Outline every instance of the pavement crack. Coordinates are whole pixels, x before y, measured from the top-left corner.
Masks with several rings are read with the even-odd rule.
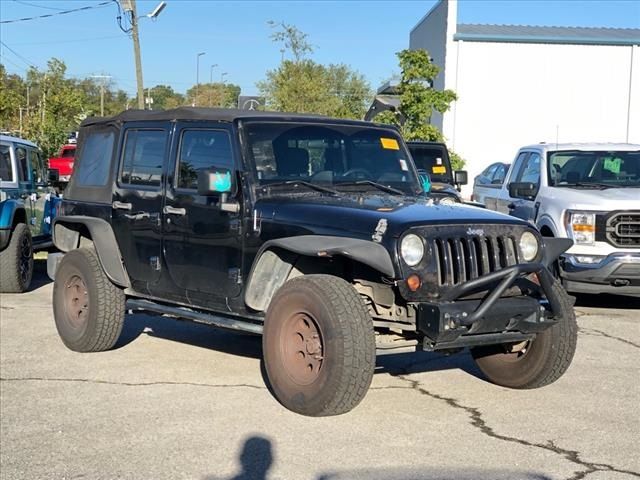
[[[486,436],[499,440],[548,451],[560,455],[573,464],[580,465],[581,469],[574,472],[567,480],[580,480],[592,473],[598,471],[608,471],[626,474],[640,478],[640,472],[635,472],[630,470],[620,469],[608,464],[588,462],[580,458],[580,452],[563,448],[558,446],[551,440],[544,443],[533,442],[526,440],[501,434],[495,431],[492,427],[487,424],[478,408],[466,406],[461,403],[456,399],[434,393],[421,386],[419,381],[408,378],[406,373],[396,374],[395,377],[409,384],[411,389],[421,394],[446,403],[450,407],[461,410],[468,414],[471,421],[471,425],[479,430]]]
[[[623,338],[608,334],[600,330],[587,328],[583,327],[579,327],[578,332],[585,335],[594,336],[599,336],[614,340],[616,340],[634,347],[640,349],[640,344],[638,344]]]
[[[166,385],[170,385],[191,386],[213,388],[246,388],[263,390],[266,388],[257,385],[245,384],[212,384],[192,382],[179,382],[165,381],[143,382],[120,382],[96,379],[68,378],[23,377],[0,377],[0,382],[55,382],[86,383],[123,386],[132,387],[140,387]]]

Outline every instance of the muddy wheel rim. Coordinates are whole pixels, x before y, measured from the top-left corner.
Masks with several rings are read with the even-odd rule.
[[[23,236],[21,243],[20,248],[19,271],[20,277],[23,283],[27,283],[30,273],[32,254],[31,250],[31,246],[28,236]]]
[[[65,303],[68,321],[75,327],[81,327],[86,321],[88,313],[88,303],[89,299],[86,285],[84,281],[81,277],[74,274],[65,285]]]
[[[321,332],[316,322],[311,315],[304,313],[296,313],[286,320],[283,327],[281,337],[281,350],[283,354],[284,367],[291,380],[300,385],[310,385],[320,376],[324,359],[324,347]]]

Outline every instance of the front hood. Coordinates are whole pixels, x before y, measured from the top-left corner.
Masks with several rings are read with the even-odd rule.
[[[608,211],[619,210],[640,209],[640,188],[611,188],[599,190],[600,189],[587,189],[564,187],[549,188],[546,197],[551,201],[558,201],[568,209],[575,210],[591,210]]]
[[[370,239],[382,220],[386,221],[385,236],[399,236],[408,228],[427,225],[462,224],[528,224],[523,221],[507,215],[488,210],[457,204],[453,206],[432,204],[428,199],[387,195],[355,195],[329,196],[310,194],[304,195],[272,197],[260,199],[256,204],[256,214],[262,224],[269,222],[281,225],[280,230],[286,230],[294,234],[319,234],[344,236],[346,232]]]

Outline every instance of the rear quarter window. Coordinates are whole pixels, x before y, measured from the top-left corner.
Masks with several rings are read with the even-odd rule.
[[[85,138],[79,154],[79,160],[76,171],[74,171],[75,182],[81,187],[102,186],[106,186],[109,180],[109,174],[115,139],[115,135],[113,131],[95,131],[87,134]]]

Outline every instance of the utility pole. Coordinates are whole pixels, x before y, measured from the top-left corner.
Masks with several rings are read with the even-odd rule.
[[[206,52],[199,52],[201,53],[197,53],[196,60],[196,85],[193,106],[197,106],[197,100],[199,88],[199,65],[200,57],[204,55],[205,55]]]
[[[112,76],[104,75],[93,75],[92,78],[97,78],[101,79],[100,86],[100,109],[101,115],[103,118],[104,114],[104,96],[106,79],[110,79],[111,77]]]
[[[136,68],[137,91],[138,103],[138,109],[144,109],[144,100],[143,77],[141,61],[140,46],[139,40],[137,11],[136,4],[136,0],[129,0],[131,8],[131,30],[134,47],[134,53]]]
[[[212,64],[210,68],[210,73],[209,100],[209,107],[212,107],[212,99],[213,81],[213,72],[214,68],[218,66],[218,64]]]

